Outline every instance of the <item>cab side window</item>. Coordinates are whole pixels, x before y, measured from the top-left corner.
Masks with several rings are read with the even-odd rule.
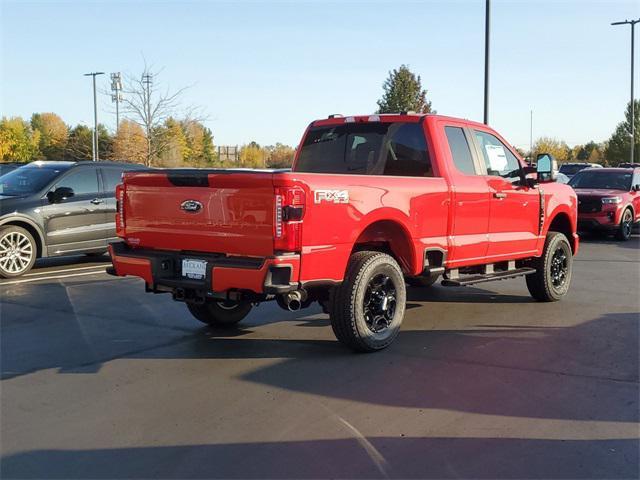
[[[116,168],[103,168],[102,170],[105,187],[105,192],[110,193],[115,193],[115,186],[122,182],[121,178],[124,171],[124,169],[115,167]]]
[[[93,193],[99,193],[97,172],[96,168],[81,167],[64,177],[54,188],[65,187],[73,188],[74,196]]]
[[[499,176],[506,179],[519,180],[520,176],[520,165],[517,159],[511,152],[498,138],[491,134],[476,130],[474,133],[483,157],[487,170],[487,175],[494,176]]]
[[[463,129],[459,127],[447,126],[445,129],[445,133],[447,137],[449,146],[454,163],[457,169],[462,173],[469,175],[476,175],[476,172],[473,159],[470,148],[465,135]]]

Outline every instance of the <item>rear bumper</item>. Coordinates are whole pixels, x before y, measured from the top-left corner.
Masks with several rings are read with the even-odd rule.
[[[180,290],[197,292],[206,295],[226,294],[230,291],[241,291],[259,294],[272,294],[285,293],[300,288],[298,283],[300,262],[300,255],[292,255],[262,258],[250,257],[231,257],[220,254],[200,253],[196,252],[192,253],[131,248],[125,242],[116,242],[108,245],[113,267],[109,273],[119,276],[136,276],[142,278],[150,291],[171,291]],[[182,258],[205,260],[207,264],[205,278],[198,280],[189,279],[181,275]]]

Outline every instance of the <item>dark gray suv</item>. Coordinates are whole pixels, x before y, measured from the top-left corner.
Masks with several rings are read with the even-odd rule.
[[[74,254],[103,254],[107,249],[107,243],[115,238],[115,187],[120,181],[123,171],[145,168],[138,165],[115,162],[70,162],[36,161],[0,176],[0,277],[6,278],[19,276],[29,271],[34,265],[36,258]]]

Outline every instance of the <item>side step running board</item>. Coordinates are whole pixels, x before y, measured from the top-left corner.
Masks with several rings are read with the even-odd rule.
[[[471,275],[464,277],[460,277],[456,279],[443,279],[441,283],[444,286],[464,286],[497,280],[507,279],[532,274],[537,270],[533,268],[524,267],[522,268],[481,275]]]

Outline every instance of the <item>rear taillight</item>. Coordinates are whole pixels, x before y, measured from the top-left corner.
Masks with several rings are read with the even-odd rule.
[[[125,188],[123,184],[118,184],[115,191],[116,201],[116,216],[115,220],[116,226],[116,235],[120,237],[124,238],[125,234],[125,214],[124,210],[125,194]]]
[[[305,205],[305,193],[303,189],[299,187],[275,187],[274,216],[274,250],[279,251],[300,251],[302,244],[302,220],[304,215]]]

